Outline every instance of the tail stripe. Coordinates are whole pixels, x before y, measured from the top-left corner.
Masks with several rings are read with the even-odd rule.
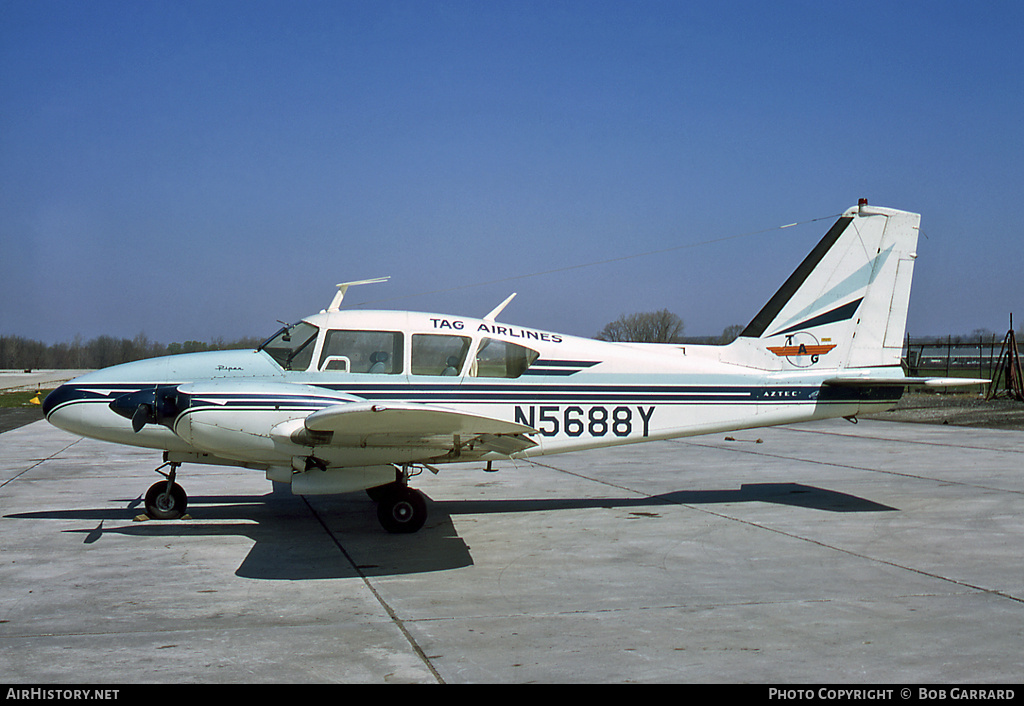
[[[854,218],[850,216],[844,216],[838,220],[776,293],[741,333],[739,337],[759,338],[764,332],[767,327],[775,318],[843,233]]]
[[[806,320],[784,329],[770,335],[773,336],[791,333],[798,330],[805,330],[813,327],[845,320],[852,318],[863,299],[862,297],[838,307],[830,311]]]

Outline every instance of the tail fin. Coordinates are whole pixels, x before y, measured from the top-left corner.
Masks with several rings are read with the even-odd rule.
[[[905,328],[920,219],[920,214],[870,206],[862,199],[861,204],[846,211],[734,342],[726,356],[730,361],[768,370],[793,370],[801,368],[836,369],[893,366],[899,365]]]

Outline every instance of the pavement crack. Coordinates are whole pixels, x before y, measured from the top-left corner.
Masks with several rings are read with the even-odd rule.
[[[445,683],[443,678],[438,672],[427,655],[407,628],[404,621],[374,586],[363,570],[362,565],[357,564],[335,533],[331,529],[305,496],[301,496],[304,502],[314,517],[321,526],[379,604],[425,666],[438,683]]]
[[[52,454],[46,457],[37,460],[31,465],[14,475],[10,478],[0,483],[0,488],[1,488],[47,461],[54,459],[69,448],[82,441],[82,439],[78,438]]]
[[[933,572],[881,558],[857,552],[811,538],[730,515],[701,506],[676,501],[664,496],[652,496],[620,484],[611,483],[600,479],[569,471],[531,459],[533,464],[646,497],[671,505],[682,507],[773,533],[861,559],[893,567],[952,584],[964,588],[1000,597],[1019,603],[1024,603],[1024,598],[1005,592],[971,583]],[[935,480],[930,478],[908,474],[809,459],[802,459],[745,448],[730,448],[725,450],[791,460],[796,460],[857,470],[875,472],[923,480]],[[675,439],[668,443],[687,444],[709,448],[722,448],[712,444],[702,444],[691,440]],[[971,487],[986,487],[963,483],[959,484]]]

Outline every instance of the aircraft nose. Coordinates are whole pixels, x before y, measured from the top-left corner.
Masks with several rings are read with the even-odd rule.
[[[43,400],[42,405],[44,416],[48,418],[53,410],[76,397],[76,393],[71,386],[64,384],[51,391]]]

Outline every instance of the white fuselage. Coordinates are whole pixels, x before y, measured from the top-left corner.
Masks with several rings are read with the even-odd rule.
[[[897,387],[832,390],[823,384],[829,373],[795,365],[791,371],[768,371],[730,363],[730,346],[609,343],[476,319],[410,312],[344,311],[318,314],[303,320],[311,337],[299,360],[286,361],[272,349],[189,354],[124,364],[82,376],[57,389],[46,401],[47,418],[55,425],[79,435],[166,451],[186,460],[266,468],[289,465],[315,448],[315,455],[332,468],[522,457],[856,414],[890,407],[903,390]],[[333,405],[362,401],[418,403],[514,422],[529,428],[532,447],[502,453],[487,448],[458,448],[456,453],[438,453],[440,443],[393,441],[380,434],[345,445],[319,445],[299,433],[308,414]],[[132,420],[110,409],[112,401],[130,395],[148,395],[147,390],[172,390],[174,408],[160,420],[133,431]],[[357,335],[371,332],[388,356],[372,353],[361,364]],[[387,358],[386,369],[372,370],[374,356]],[[456,351],[444,363],[427,364],[448,351]],[[349,349],[333,342],[345,336]]]

